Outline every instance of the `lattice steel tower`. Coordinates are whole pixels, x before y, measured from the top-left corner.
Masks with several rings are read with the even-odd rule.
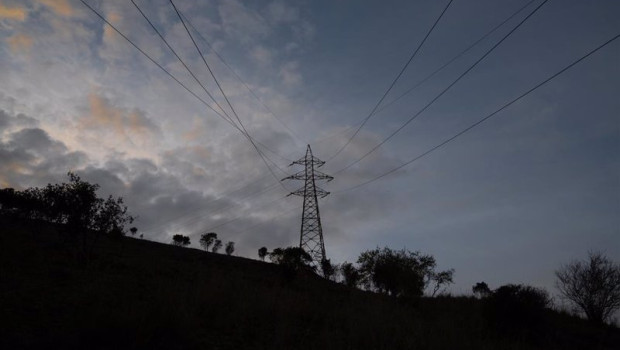
[[[331,181],[334,178],[315,169],[325,164],[325,162],[320,160],[312,155],[312,151],[310,145],[308,145],[305,157],[291,163],[290,166],[295,165],[304,165],[305,169],[284,179],[303,180],[305,184],[303,188],[290,193],[289,195],[303,196],[303,206],[300,239],[300,247],[310,255],[313,260],[312,265],[319,268],[322,260],[326,258],[321,222],[319,213],[318,198],[322,198],[330,194],[316,185],[316,181],[321,180]]]

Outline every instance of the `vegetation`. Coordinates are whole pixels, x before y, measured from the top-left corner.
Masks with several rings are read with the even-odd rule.
[[[208,251],[211,246],[217,238],[217,234],[213,232],[209,232],[209,233],[202,234],[200,239],[199,242],[202,248],[206,251]]]
[[[378,248],[361,253],[358,260],[361,281],[367,290],[373,290],[393,296],[401,296],[414,297],[421,296],[428,287],[433,285],[431,295],[434,296],[442,288],[452,282],[453,270],[435,272],[436,264],[435,259],[430,255],[424,255],[418,252],[412,252],[404,249],[396,251],[386,247],[382,249]]]
[[[20,220],[7,220],[0,217],[0,282],[1,286],[0,308],[3,319],[11,321],[0,328],[0,349],[43,348],[146,349],[396,349],[618,349],[620,334],[616,328],[600,328],[574,317],[547,309],[538,314],[540,326],[517,333],[499,330],[492,321],[494,313],[492,299],[480,300],[471,297],[422,297],[411,303],[331,282],[312,273],[298,273],[292,279],[283,274],[282,266],[239,257],[205,253],[194,249],[179,249],[170,245],[122,237],[118,240],[104,234],[99,241],[89,264],[81,264],[58,243],[58,235],[65,227]],[[516,310],[503,305],[503,310]]]
[[[212,251],[213,253],[217,253],[222,247],[222,241],[218,239],[216,239],[213,244]]]
[[[331,259],[323,259],[320,265],[322,273],[324,278],[331,280],[335,277],[337,270],[338,267],[333,265],[330,260]]]
[[[173,237],[172,244],[176,246],[179,246],[184,247],[190,245],[190,237],[179,234],[175,234]]]
[[[339,267],[327,259],[320,263],[320,272],[314,268],[310,255],[299,247],[277,248],[268,254],[266,246],[259,249],[259,258],[269,257],[273,265],[233,256],[235,242],[227,242],[225,249],[226,255],[206,254],[194,249],[178,249],[168,245],[125,237],[124,225],[132,221],[121,198],[99,199],[94,192],[99,188],[70,173],[70,183],[20,191],[9,189],[0,190],[0,286],[0,309],[8,324],[0,328],[0,348],[53,348],[246,349],[278,348],[317,349],[369,348],[374,349],[497,349],[618,349],[620,334],[617,328],[602,323],[617,306],[601,303],[617,295],[618,265],[599,254],[591,254],[589,263],[576,262],[563,267],[557,273],[563,294],[574,290],[588,293],[578,295],[591,298],[589,305],[608,305],[593,318],[591,324],[571,315],[554,311],[547,291],[529,286],[508,284],[492,291],[485,282],[477,283],[472,290],[479,298],[442,295],[441,291],[452,282],[454,270],[437,271],[434,257],[417,252],[379,248],[361,253],[356,264],[345,262]],[[65,242],[77,243],[73,236],[77,232],[95,248],[85,264]],[[201,235],[200,244],[205,251],[219,252],[223,242],[212,232]],[[174,235],[172,244],[189,246],[189,236]],[[335,283],[339,271],[343,283]],[[138,228],[128,230],[135,236]]]
[[[43,188],[29,188],[23,191],[17,191],[11,188],[0,189],[0,214],[7,217],[35,220],[41,220],[56,224],[66,224],[66,230],[72,233],[84,233],[88,230],[96,231],[100,233],[109,233],[116,231],[123,235],[125,234],[124,225],[133,222],[133,217],[127,213],[128,208],[124,205],[121,197],[115,198],[111,196],[105,199],[97,197],[96,191],[100,188],[98,184],[91,184],[83,180],[76,174],[68,172],[69,183],[49,184]]]
[[[491,295],[491,291],[487,284],[484,282],[478,282],[472,287],[472,291],[475,296],[479,298],[485,298]]]
[[[111,196],[105,199],[98,197],[96,193],[100,186],[83,181],[76,173],[68,172],[69,183],[50,184],[42,188],[29,188],[22,191],[17,191],[11,188],[0,189],[0,216],[7,218],[44,222],[57,225],[62,225],[65,238],[65,242],[78,243],[73,245],[80,253],[82,258],[88,258],[91,254],[96,242],[100,235],[105,234],[116,237],[121,237],[125,235],[125,225],[133,222],[134,218],[127,213],[128,209],[124,204],[121,197],[115,198]],[[88,234],[95,231],[96,235]]]
[[[260,260],[261,258],[261,261],[264,261],[268,253],[268,249],[266,247],[262,247],[258,250],[258,255]]]
[[[491,326],[496,328],[501,333],[521,336],[525,333],[532,333],[533,336],[540,337],[540,332],[544,332],[544,315],[552,305],[551,300],[545,290],[529,286],[508,284],[499,288],[491,293],[486,301],[487,303],[486,316]]]
[[[235,249],[235,243],[231,241],[229,242],[227,242],[226,246],[225,244],[225,249],[226,255],[232,255]]]
[[[590,321],[596,324],[601,324],[610,319],[614,312],[620,308],[620,264],[615,264],[608,258],[599,253],[590,253],[587,261],[575,261],[562,267],[556,272],[557,280],[557,286],[563,296],[567,299],[576,307],[585,314]]]
[[[288,247],[283,249],[279,248],[274,249],[269,255],[272,262],[276,264],[280,265],[291,271],[311,270],[314,271],[314,268],[311,266],[312,258],[309,254],[302,249],[298,247]]]
[[[359,285],[362,278],[361,274],[353,264],[348,262],[344,262],[341,266],[340,269],[343,279],[343,283],[347,286],[351,288],[357,288]]]

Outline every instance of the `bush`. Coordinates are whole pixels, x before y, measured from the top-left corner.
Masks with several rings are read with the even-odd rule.
[[[176,246],[180,246],[184,247],[188,245],[190,245],[190,237],[179,234],[175,234],[173,237],[173,239],[172,244]]]
[[[361,281],[367,289],[374,290],[394,296],[416,297],[422,296],[426,288],[434,284],[431,295],[435,295],[439,290],[452,282],[453,270],[448,270],[439,272],[435,271],[436,263],[434,257],[430,255],[424,255],[418,252],[412,252],[404,249],[396,251],[386,247],[382,249],[378,248],[361,253],[358,259],[359,269],[361,276]]]
[[[488,320],[502,332],[539,331],[544,323],[544,318],[545,310],[551,306],[551,300],[548,294],[545,290],[525,285],[520,285],[508,284],[501,287],[494,291],[487,300],[487,314]]]

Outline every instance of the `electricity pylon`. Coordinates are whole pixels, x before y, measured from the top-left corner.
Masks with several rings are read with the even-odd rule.
[[[313,156],[310,145],[308,145],[305,157],[291,163],[290,166],[295,165],[304,165],[305,169],[282,180],[304,180],[304,187],[290,193],[289,195],[303,196],[303,204],[302,219],[300,237],[300,247],[312,257],[312,265],[317,268],[320,268],[320,262],[326,258],[321,222],[319,213],[318,198],[322,198],[330,194],[316,185],[316,181],[321,180],[331,181],[334,178],[315,169],[318,168],[326,163]]]

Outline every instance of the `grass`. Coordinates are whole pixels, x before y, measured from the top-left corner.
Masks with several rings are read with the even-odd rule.
[[[66,238],[62,227],[38,223],[0,221],[0,315],[4,325],[0,330],[0,349],[52,348],[131,349],[614,349],[620,348],[620,335],[617,328],[598,329],[572,316],[549,311],[545,316],[544,328],[537,334],[518,331],[507,333],[498,331],[485,316],[485,303],[470,297],[448,297],[401,300],[345,287],[310,274],[300,274],[293,278],[288,277],[279,266],[245,258],[216,254],[137,239],[100,237],[91,253],[86,257]]]

